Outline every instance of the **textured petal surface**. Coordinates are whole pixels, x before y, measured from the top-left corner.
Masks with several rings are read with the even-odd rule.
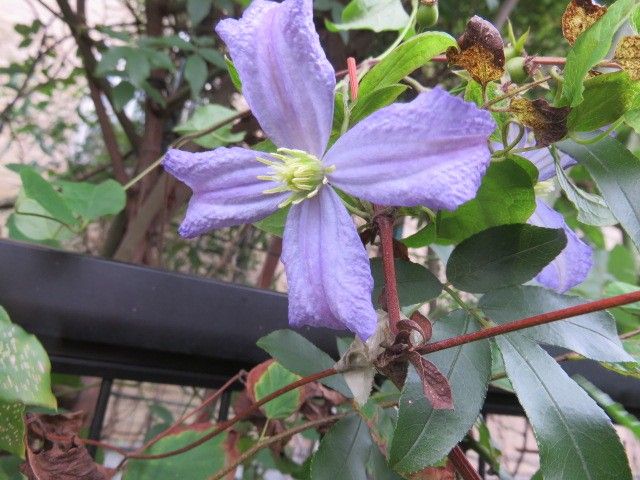
[[[518,154],[532,162],[539,169],[539,182],[548,180],[556,175],[555,164],[554,158],[548,148],[543,148],[532,151],[524,152]],[[515,148],[526,148],[535,146],[536,142],[531,131],[525,128],[525,134]],[[558,150],[557,152],[563,169],[569,168],[577,163],[577,161],[565,153]],[[515,125],[511,125],[509,129],[508,140],[510,142],[514,141],[517,137],[518,130]],[[494,146],[498,149],[503,149],[502,145],[494,142]]]
[[[266,133],[278,147],[301,149],[319,157],[324,153],[332,125],[334,102],[335,74],[322,49],[313,22],[312,0],[286,0],[282,3],[260,0],[255,0],[239,20],[229,19],[221,21],[215,29],[225,42],[242,81],[244,95],[255,116]]]
[[[562,293],[583,282],[588,275],[593,263],[591,247],[584,243],[566,223],[560,214],[538,199],[536,209],[528,222],[533,225],[550,228],[563,228],[567,237],[567,245],[561,253],[537,275],[536,280],[544,286],[557,292]]]
[[[357,124],[334,144],[327,154],[323,163],[336,166],[336,171],[329,175],[330,182],[339,188],[357,197],[384,205],[405,206],[424,205],[431,208],[452,210],[475,196],[490,161],[487,139],[496,126],[489,113],[441,89],[437,88],[420,95],[410,103],[393,105],[383,108]]]
[[[282,257],[286,272],[289,292],[289,321],[293,326],[308,325],[338,329],[349,329],[365,340],[376,330],[377,318],[371,299],[373,284],[368,257],[351,218],[338,196],[330,187],[324,187],[317,196],[293,206],[289,212],[285,229]]]
[[[275,187],[276,183],[256,179],[258,175],[269,175],[270,169],[255,159],[260,152],[237,147],[231,148],[222,147],[211,151],[195,153],[172,149],[167,152],[163,163],[165,170],[189,186],[193,192],[186,214],[179,231],[182,236],[191,238],[216,228],[254,222],[274,212],[279,204],[286,198],[287,194],[262,194],[264,190]]]

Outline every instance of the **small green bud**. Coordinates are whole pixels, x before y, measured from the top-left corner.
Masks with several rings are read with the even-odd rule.
[[[515,48],[510,44],[504,48],[505,59],[508,61],[509,60],[513,58],[517,55]]]
[[[521,83],[525,82],[529,78],[529,74],[527,70],[524,57],[514,57],[507,61],[506,66],[508,72],[512,81],[516,83]]]
[[[437,1],[422,0],[420,5],[417,11],[416,21],[416,25],[418,29],[422,29],[429,28],[433,26],[437,23],[439,16],[438,4]]]

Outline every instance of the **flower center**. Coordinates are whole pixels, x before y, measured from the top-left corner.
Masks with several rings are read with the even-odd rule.
[[[297,204],[317,194],[322,186],[328,182],[326,175],[334,171],[336,166],[324,167],[321,161],[315,156],[300,150],[283,148],[279,148],[276,153],[269,154],[274,160],[258,157],[257,160],[271,168],[272,174],[257,176],[259,180],[271,181],[281,184],[273,189],[264,190],[263,194],[272,194],[284,192],[291,192],[290,196],[278,206],[282,208],[290,204]]]

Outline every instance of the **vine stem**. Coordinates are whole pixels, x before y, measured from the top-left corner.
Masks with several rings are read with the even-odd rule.
[[[375,220],[378,226],[381,243],[382,256],[385,285],[386,305],[389,318],[389,322],[391,331],[394,335],[398,333],[398,329],[397,325],[400,320],[400,309],[394,260],[393,245],[393,218],[383,207],[375,206]]]
[[[467,457],[460,447],[456,445],[451,451],[448,456],[448,457],[460,475],[466,480],[482,480],[478,473],[472,465]]]
[[[510,91],[504,95],[496,97],[494,99],[486,101],[482,107],[482,108],[486,109],[491,106],[502,101],[510,98],[529,89],[546,82],[553,78],[550,76],[545,76],[545,77],[530,83],[521,86]]]
[[[508,323],[428,344],[420,347],[418,351],[423,354],[431,353],[451,348],[476,341],[552,322],[628,304],[640,301],[640,291],[619,295],[587,303],[529,317]]]
[[[338,373],[334,368],[330,368],[312,375],[302,378],[271,393],[241,412],[231,419],[221,423],[212,431],[197,440],[178,449],[173,450],[157,454],[127,453],[126,457],[130,459],[151,460],[165,458],[183,453],[191,450],[203,444],[237,423],[245,419],[265,404],[274,399],[292,390],[321,379],[334,375]]]
[[[263,441],[256,444],[241,455],[231,464],[207,479],[209,480],[220,480],[230,473],[234,471],[238,466],[246,461],[262,449],[296,434],[306,430],[337,421],[355,412],[345,412],[328,417],[306,422],[280,433],[270,437]]]

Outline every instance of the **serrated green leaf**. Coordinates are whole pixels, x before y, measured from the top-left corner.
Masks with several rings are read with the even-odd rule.
[[[53,186],[32,169],[23,169],[20,173],[24,194],[30,199],[36,202],[53,218],[67,225],[72,225],[76,224],[76,219],[68,206],[62,197],[53,187]]]
[[[491,354],[488,341],[482,340],[430,354],[425,357],[434,363],[449,380],[453,394],[454,410],[434,410],[424,395],[422,384],[416,372],[411,368],[400,398],[398,419],[389,454],[389,463],[397,471],[403,473],[412,473],[439,462],[460,441],[473,425],[478,416],[483,404],[491,371]],[[434,323],[433,334],[434,341],[456,336],[478,330],[478,326],[472,318],[461,311],[455,311]]]
[[[103,216],[116,214],[125,208],[126,200],[126,194],[122,185],[112,179],[108,179],[98,184],[93,184],[85,182],[68,182],[64,181],[58,182],[62,189],[61,195],[70,208],[87,220],[94,220]]]
[[[605,311],[599,311],[522,330],[523,335],[537,342],[569,349],[594,360],[617,362],[633,361],[632,357],[625,351],[619,339],[614,319]],[[537,286],[518,286],[489,292],[480,299],[479,307],[495,322],[502,324],[548,312],[567,308],[585,303],[588,301],[579,297],[563,295]]]
[[[600,196],[585,191],[576,186],[560,165],[556,162],[556,174],[559,184],[567,197],[576,208],[578,213],[577,217],[578,221],[588,225],[601,226],[608,226],[617,224],[618,222],[604,201]]]
[[[213,104],[208,104],[196,108],[191,117],[185,122],[175,127],[174,131],[181,134],[194,134],[208,129],[219,123],[227,120],[237,115],[237,111],[228,108],[221,105]],[[194,143],[206,148],[211,149],[241,141],[245,137],[243,132],[233,133],[231,123],[223,127],[194,139]]]
[[[375,90],[395,84],[418,68],[425,64],[433,57],[445,51],[448,47],[456,45],[455,39],[446,33],[440,32],[425,32],[425,33],[417,35],[402,43],[369,71],[363,78],[359,87],[360,96],[367,96]]]
[[[333,32],[363,29],[379,32],[387,30],[401,30],[409,23],[409,16],[404,9],[400,0],[352,0],[344,9],[341,16],[341,23],[334,23],[325,19],[325,24],[328,30]]]
[[[208,14],[210,12],[212,5],[212,0],[187,0],[187,11],[193,27],[197,26]]]
[[[610,210],[620,223],[637,247],[640,248],[640,190],[638,186],[640,182],[640,159],[634,155],[617,140],[607,137],[594,144],[582,145],[567,139],[557,144],[558,148],[574,158],[587,169],[597,186]]]
[[[256,402],[281,388],[286,386],[300,379],[301,377],[284,368],[279,362],[272,362],[261,375],[254,385],[254,391]],[[302,401],[302,394],[300,389],[295,389],[284,394],[270,401],[261,407],[268,419],[283,419],[288,417],[297,411]]]
[[[446,273],[448,281],[458,289],[474,293],[482,293],[508,286],[519,285],[531,279],[556,257],[566,246],[567,239],[563,229],[549,229],[526,224],[514,224],[489,228],[465,240],[454,249],[447,263]]]
[[[421,265],[396,258],[395,262],[396,278],[396,284],[401,307],[408,307],[422,304],[430,300],[438,297],[442,291],[443,286],[434,274]],[[372,275],[374,279],[374,289],[372,293],[372,299],[375,305],[376,305],[384,287],[384,278],[383,267],[381,258],[372,258],[370,261]]]
[[[569,106],[574,107],[580,104],[583,100],[584,81],[588,71],[606,56],[610,49],[614,35],[630,15],[636,5],[636,0],[618,0],[610,6],[605,14],[589,28],[578,37],[575,43],[567,55],[564,71],[564,80],[562,94],[558,106]]]
[[[310,480],[363,480],[367,479],[366,466],[372,444],[366,423],[359,415],[350,415],[337,422],[327,433],[321,441],[318,450],[312,458]]]
[[[395,84],[377,89],[367,95],[359,97],[357,101],[353,106],[350,113],[350,124],[353,125],[374,112],[392,103],[407,89],[407,85]]]
[[[171,479],[205,480],[224,467],[226,462],[226,456],[224,448],[224,443],[227,437],[226,433],[222,433],[207,442],[206,447],[192,449],[180,455],[172,456],[151,461],[139,460],[130,460],[122,480],[148,480]],[[213,427],[203,429],[190,428],[179,433],[166,436],[153,445],[146,451],[150,454],[158,454],[177,449],[193,442],[210,432]]]
[[[187,59],[184,72],[185,78],[191,89],[192,97],[198,95],[206,82],[208,76],[208,72],[206,62],[200,55],[192,54]]]
[[[590,132],[606,126],[616,121],[630,108],[637,93],[637,88],[631,80],[627,72],[621,71],[620,72],[608,73],[584,81],[584,101],[572,109],[567,120],[567,125],[569,132]]]
[[[611,479],[628,480],[632,478],[625,452],[609,419],[589,396],[567,376],[554,359],[532,341],[518,333],[514,333],[496,337],[505,365],[508,376],[531,423],[539,447],[541,468],[545,480],[600,480]]]
[[[284,329],[275,331],[259,339],[256,344],[286,368],[292,372],[302,376],[307,376],[335,366],[335,360],[301,335],[291,330]],[[320,382],[348,397],[353,396],[340,374],[320,380]]]
[[[54,408],[56,407],[56,400],[51,391],[50,382],[50,364],[48,356],[36,337],[24,331],[20,326],[3,321],[0,325],[0,401],[10,403],[16,403]]]
[[[0,449],[22,458],[24,457],[25,449],[24,441],[25,429],[23,417],[25,412],[25,408],[22,404],[13,402],[6,402],[0,401]]]

